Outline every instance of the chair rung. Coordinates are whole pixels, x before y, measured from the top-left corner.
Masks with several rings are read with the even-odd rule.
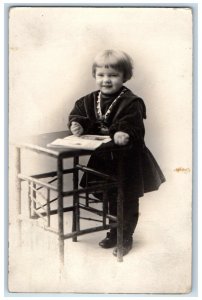
[[[35,214],[36,214],[45,221],[47,221],[45,217],[46,216],[48,215],[46,214],[47,215],[42,215],[42,213],[41,213],[35,209],[34,208],[32,209]]]
[[[59,198],[57,197],[49,201],[49,205],[50,204],[54,202]],[[38,207],[35,209],[39,209],[47,206],[47,203],[44,204],[40,206],[42,207]]]
[[[87,192],[89,193],[93,193],[94,192],[99,193],[103,192],[104,189],[107,189],[118,185],[116,184],[118,183],[112,182],[104,184],[99,184],[99,185],[85,188],[77,189],[69,191],[66,191],[62,193],[64,197],[65,196],[71,196],[75,194],[79,195],[79,194]]]
[[[80,219],[91,221],[100,222],[102,222],[102,220],[94,219],[92,218],[80,217]]]
[[[63,237],[63,239],[67,239],[75,236],[79,236],[84,234],[91,233],[103,230],[106,230],[112,227],[110,225],[107,225],[103,226],[93,227],[77,231],[74,231],[68,234],[65,234]]]
[[[34,202],[39,205],[36,210],[41,209],[44,211],[45,211],[44,206],[41,206],[44,204],[41,204],[41,202],[30,194],[29,195],[29,196],[33,202]]]
[[[116,180],[111,176],[106,174],[95,170],[90,168],[83,165],[78,164],[77,166],[76,164],[76,168],[82,171],[94,174],[95,175],[108,179],[112,180]]]
[[[39,178],[37,179],[41,178],[52,177],[57,176],[57,171],[54,171],[50,172],[44,173],[32,175],[33,178]],[[75,168],[69,168],[71,169],[67,169],[63,170],[63,174],[66,174],[73,173],[74,169]]]
[[[106,217],[113,221],[117,221],[117,217],[109,214],[107,214]]]
[[[26,176],[22,174],[18,174],[18,178],[22,180],[29,181],[44,187],[48,188],[52,190],[57,191],[57,187],[54,186],[47,183],[41,181],[30,176]]]
[[[57,180],[57,177],[56,177],[51,180],[47,182],[49,184]],[[45,188],[41,186],[36,188],[37,191],[43,188]]]
[[[103,212],[102,211],[88,206],[87,208],[85,205],[80,204],[80,208],[85,210],[96,214],[100,216],[103,216]]]
[[[102,203],[103,201],[102,200],[89,197],[88,198],[89,202],[92,203]],[[79,198],[83,199],[87,199],[86,198],[85,196],[79,196]]]

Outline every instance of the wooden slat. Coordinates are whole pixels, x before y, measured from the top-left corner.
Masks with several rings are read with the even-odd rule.
[[[66,234],[62,237],[65,239],[71,238],[71,237],[75,236],[79,236],[84,234],[91,233],[103,230],[106,230],[110,228],[110,225],[105,225],[107,226],[90,227],[92,228],[84,229],[79,231],[75,231],[68,234]]]
[[[52,177],[57,176],[57,171],[52,171],[50,172],[49,172],[38,174],[31,175],[31,177],[37,178],[37,179],[41,178]],[[74,169],[72,168],[68,169],[63,170],[63,174],[69,174],[73,173]]]
[[[22,174],[18,174],[18,178],[28,181],[30,181],[40,185],[51,189],[52,190],[57,191],[57,187],[54,186],[49,184],[36,179],[30,176],[26,176]]]
[[[102,177],[107,179],[116,180],[111,176],[106,174],[95,170],[90,168],[83,165],[77,164],[76,167],[77,168],[82,171],[83,171],[94,174],[94,175]]]
[[[63,196],[72,196],[72,195],[77,193],[78,194],[84,193],[88,191],[89,193],[96,192],[103,192],[103,190],[109,188],[117,186],[117,183],[113,182],[115,183],[109,183],[95,186],[84,188],[79,189],[75,190],[67,191],[63,192]]]

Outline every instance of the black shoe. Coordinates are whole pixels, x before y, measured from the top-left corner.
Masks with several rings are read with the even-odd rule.
[[[100,240],[99,246],[101,246],[101,247],[106,249],[111,248],[115,246],[116,246],[117,242],[117,235],[115,234],[110,233],[112,232],[108,232],[106,238],[101,241]]]
[[[133,240],[131,236],[130,238],[126,239],[123,240],[123,256],[129,253],[129,252],[132,248],[133,242]],[[117,247],[115,247],[113,251],[113,255],[116,256],[117,256]]]

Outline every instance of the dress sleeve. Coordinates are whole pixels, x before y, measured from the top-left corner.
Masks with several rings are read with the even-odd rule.
[[[87,132],[90,125],[90,121],[87,115],[85,107],[84,98],[80,98],[82,99],[77,100],[74,107],[70,113],[69,117],[68,128],[70,128],[71,124],[73,121],[78,122],[83,128],[85,133],[86,132]]]
[[[113,135],[118,131],[122,131],[128,134],[129,134],[130,138],[133,142],[138,142],[143,143],[144,141],[145,129],[144,127],[143,118],[145,118],[145,106],[143,105],[143,101],[144,100],[140,99],[139,100],[133,101],[129,106],[124,109],[120,115],[112,125],[110,126],[109,131],[111,138],[113,138]]]

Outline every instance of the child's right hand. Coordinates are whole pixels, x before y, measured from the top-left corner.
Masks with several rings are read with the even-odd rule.
[[[71,125],[70,129],[73,135],[78,136],[82,135],[82,134],[84,130],[82,126],[77,122],[72,122]]]

